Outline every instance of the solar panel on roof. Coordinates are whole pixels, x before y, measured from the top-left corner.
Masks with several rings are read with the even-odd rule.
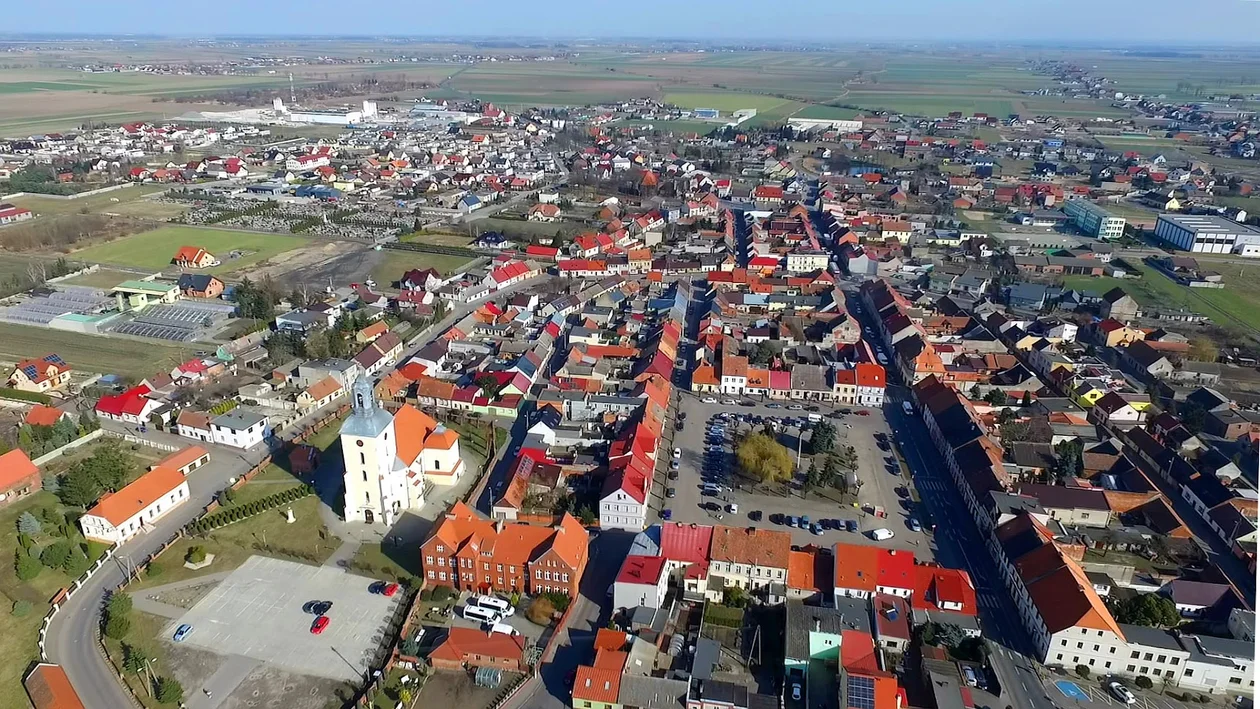
[[[853,675],[849,675],[847,684],[848,706],[854,709],[875,709],[875,684],[873,678]]]
[[[47,354],[43,359],[43,361],[56,365],[64,365],[64,362],[60,356],[56,354]]]

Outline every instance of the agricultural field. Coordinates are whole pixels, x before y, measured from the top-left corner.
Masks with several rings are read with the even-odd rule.
[[[134,340],[129,338],[88,335],[45,328],[5,323],[0,323],[0,358],[14,361],[28,357],[38,357],[53,351],[60,354],[73,368],[100,373],[116,373],[140,379],[162,369],[168,370],[174,366],[189,359],[199,347],[191,342],[188,346],[180,346],[151,341]]]
[[[181,246],[190,245],[205,248],[222,261],[221,266],[205,269],[207,273],[224,274],[236,272],[268,260],[282,253],[306,246],[310,241],[304,237],[184,226],[168,226],[90,247],[74,253],[73,257],[77,260],[142,268],[160,271],[170,266],[170,260]],[[228,253],[235,250],[246,252],[240,258],[230,259]]]
[[[99,288],[110,288],[124,281],[136,278],[137,274],[131,272],[107,268],[101,268],[96,271],[71,278],[60,283],[66,285],[85,286]]]
[[[465,233],[431,232],[418,232],[405,235],[401,238],[401,241],[441,246],[466,247],[474,240]]]
[[[805,106],[801,102],[776,97],[728,91],[710,91],[706,92],[666,92],[662,100],[684,108],[713,108],[721,112],[723,118],[728,119],[734,111],[749,108],[757,110],[757,116],[750,122],[754,124],[778,124]]]

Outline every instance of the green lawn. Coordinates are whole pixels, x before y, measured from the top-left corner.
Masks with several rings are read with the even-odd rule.
[[[57,352],[74,368],[96,372],[124,374],[139,379],[153,374],[160,369],[169,369],[191,357],[199,345],[180,346],[156,342],[75,333],[39,327],[0,323],[0,355],[12,359],[41,356],[50,352]]]
[[[795,118],[822,119],[853,119],[859,112],[853,109],[822,105],[809,105],[795,114]]]
[[[311,494],[291,504],[296,522],[288,525],[286,518],[287,505],[268,510],[252,517],[209,532],[204,538],[191,536],[177,542],[159,559],[164,571],[157,577],[143,577],[129,588],[144,588],[235,569],[251,555],[260,554],[289,558],[281,552],[289,550],[312,554],[322,563],[341,543],[323,525],[318,513],[319,499]],[[208,554],[215,554],[214,562],[205,568],[194,570],[183,566],[185,557],[192,546],[202,546]],[[262,485],[264,496],[284,488],[278,485]],[[244,493],[250,489],[250,483],[237,492]],[[271,553],[261,547],[265,544],[271,546]]]
[[[306,245],[310,241],[304,237],[181,226],[168,226],[90,247],[74,253],[74,258],[85,261],[148,268],[158,271],[170,266],[170,262],[177,250],[184,245],[205,248],[222,261],[222,265],[205,270],[209,273],[221,274],[239,270],[263,262],[283,253]],[[240,258],[231,259],[228,252],[237,250],[245,252]]]
[[[73,578],[61,570],[44,569],[34,579],[24,582],[18,580],[13,569],[17,542],[16,521],[23,512],[34,511],[47,507],[65,511],[54,494],[42,491],[4,507],[0,514],[0,571],[0,613],[0,709],[26,709],[30,706],[20,682],[30,661],[38,659],[38,633],[43,617],[49,609],[49,602],[55,593],[73,582]],[[30,602],[31,608],[25,616],[19,617],[12,614],[13,603],[19,600]],[[41,548],[54,540],[54,535],[45,530],[35,538],[35,547]],[[92,544],[90,558],[94,559],[104,552],[104,545]],[[80,545],[84,540],[75,530],[72,542]]]
[[[67,285],[74,285],[104,288],[110,288],[124,281],[134,279],[136,274],[129,272],[106,268],[102,268],[95,272],[75,277],[62,282]]]
[[[58,91],[91,90],[99,87],[95,85],[64,82],[24,81],[22,82],[6,82],[0,83],[0,94],[13,94],[44,91]]]
[[[419,268],[434,268],[446,276],[450,275],[463,268],[475,259],[463,256],[394,250],[384,249],[380,254],[380,258],[371,272],[371,277],[382,287],[392,287],[406,271]]]
[[[1260,264],[1220,263],[1204,260],[1201,266],[1220,272],[1226,285],[1225,289],[1194,289],[1181,286],[1147,265],[1128,261],[1145,275],[1140,279],[1095,278],[1086,276],[1069,276],[1064,278],[1065,287],[1092,290],[1100,294],[1117,286],[1123,288],[1144,306],[1166,308],[1183,308],[1208,316],[1219,326],[1260,331]]]
[[[104,193],[69,199],[35,196],[24,196],[9,200],[14,204],[31,210],[38,215],[78,214],[92,212],[122,212],[122,207],[145,196],[166,191],[167,187],[156,185],[137,185]]]

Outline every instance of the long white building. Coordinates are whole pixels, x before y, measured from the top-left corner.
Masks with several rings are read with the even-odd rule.
[[[1175,248],[1196,253],[1225,254],[1237,252],[1250,257],[1260,256],[1255,246],[1260,245],[1260,230],[1221,217],[1201,215],[1160,214],[1156,224],[1155,235],[1163,242]]]
[[[1072,222],[1079,230],[1093,237],[1105,240],[1118,239],[1123,236],[1126,222],[1125,218],[1113,215],[1103,207],[1085,199],[1074,199],[1067,202],[1064,207],[1064,212],[1071,218]]]

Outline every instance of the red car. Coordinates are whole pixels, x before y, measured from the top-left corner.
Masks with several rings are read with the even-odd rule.
[[[858,410],[856,413],[860,416],[868,416],[870,415],[869,411],[865,410]]]
[[[381,594],[387,597],[392,597],[398,592],[399,588],[399,584],[395,583],[388,583],[381,589]]]
[[[321,634],[328,626],[330,622],[328,617],[321,615],[314,620],[310,629],[311,634]]]

